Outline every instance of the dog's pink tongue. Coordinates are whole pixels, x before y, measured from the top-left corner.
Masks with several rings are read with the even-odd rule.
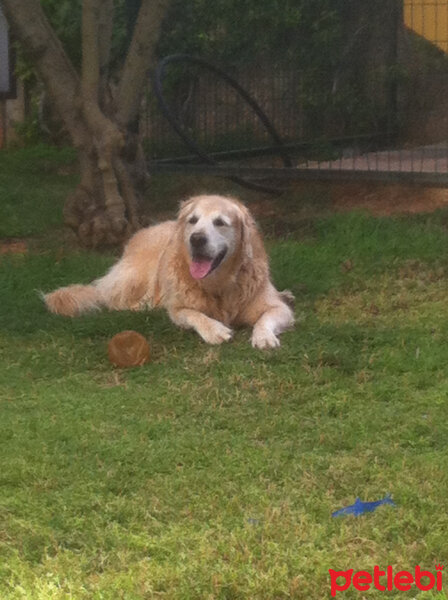
[[[201,279],[205,277],[210,271],[212,264],[212,260],[206,260],[202,261],[195,261],[191,262],[190,267],[190,272],[191,276],[195,279]]]

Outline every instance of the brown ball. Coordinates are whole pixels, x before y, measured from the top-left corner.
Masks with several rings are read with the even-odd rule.
[[[111,363],[116,366],[121,367],[126,367],[141,366],[150,360],[150,348],[144,336],[135,331],[130,330],[126,330],[115,335],[108,343],[108,356]]]

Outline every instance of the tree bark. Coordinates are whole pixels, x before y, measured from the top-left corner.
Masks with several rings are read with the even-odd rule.
[[[2,7],[8,22],[16,37],[21,43],[30,60],[35,66],[59,115],[63,116],[63,120],[76,146],[82,143],[82,139],[85,132],[81,130],[79,122],[79,112],[76,101],[80,87],[80,79],[56,35],[49,24],[38,0],[2,0]]]
[[[169,4],[170,0],[142,0],[129,50],[127,55],[117,93],[117,122],[123,126],[127,125],[135,119],[138,113],[140,101],[147,73],[153,60],[154,50],[159,38],[163,18]]]
[[[83,55],[81,76],[77,73],[47,19],[38,0],[1,0],[7,20],[45,85],[52,103],[63,122],[78,152],[81,178],[80,184],[67,200],[64,210],[64,221],[76,232],[81,243],[90,247],[113,245],[124,241],[139,225],[139,198],[141,194],[137,184],[145,180],[143,153],[130,126],[138,114],[146,75],[161,28],[162,19],[170,0],[142,0],[141,6],[115,97],[111,92],[108,77],[113,15],[113,0],[83,0],[82,25],[82,45]]]

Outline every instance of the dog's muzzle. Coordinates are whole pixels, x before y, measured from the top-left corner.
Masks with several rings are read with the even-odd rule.
[[[197,232],[193,233],[190,237],[190,244],[192,248],[194,250],[203,248],[207,243],[207,238],[204,234]]]
[[[193,233],[190,237],[190,243],[192,258],[190,265],[190,274],[195,279],[203,279],[215,270],[222,262],[227,252],[227,248],[222,249],[215,257],[211,257],[205,250],[208,240],[204,234],[200,233]]]

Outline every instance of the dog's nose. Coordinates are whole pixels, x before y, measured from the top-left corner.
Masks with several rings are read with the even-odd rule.
[[[190,240],[191,246],[197,249],[201,248],[205,245],[207,241],[207,237],[202,233],[196,232],[191,235]]]

